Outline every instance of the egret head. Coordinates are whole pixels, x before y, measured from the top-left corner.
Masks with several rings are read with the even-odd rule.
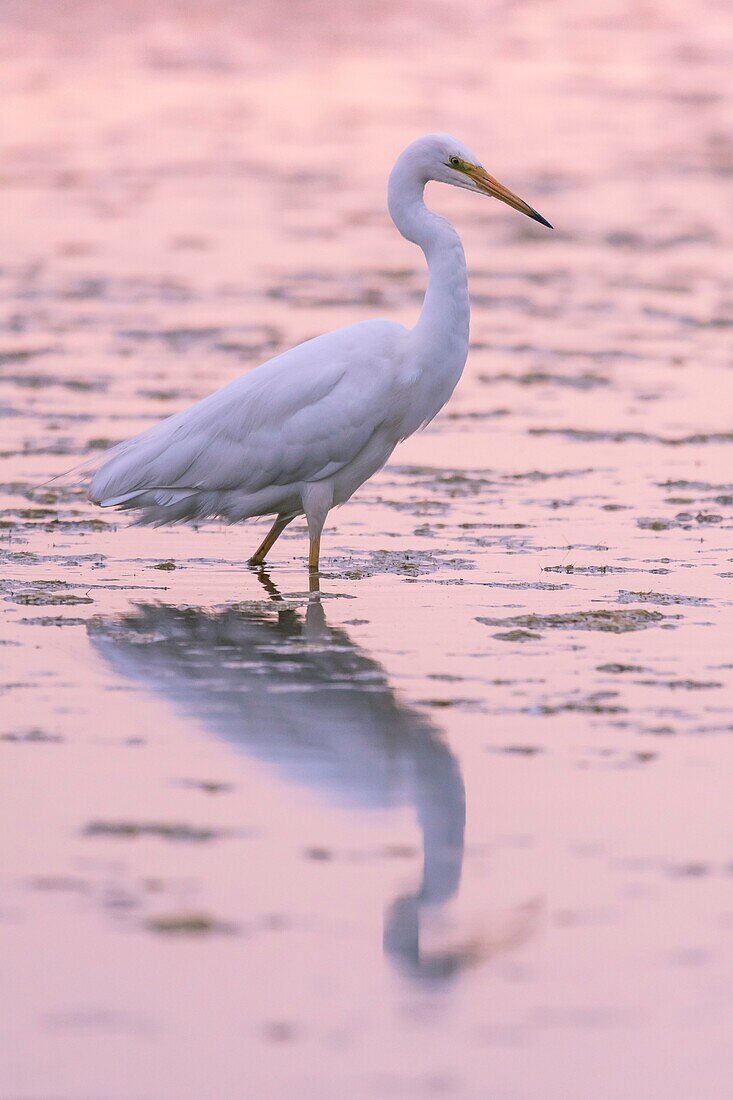
[[[486,172],[475,155],[462,143],[448,134],[438,134],[425,135],[413,142],[405,152],[410,154],[414,164],[424,175],[425,181],[434,180],[470,190],[476,193],[496,198],[522,213],[552,229],[551,224],[527,203]]]

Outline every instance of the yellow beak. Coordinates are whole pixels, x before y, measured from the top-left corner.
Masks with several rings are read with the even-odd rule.
[[[466,175],[475,183],[481,192],[490,196],[496,198],[522,213],[548,227],[553,228],[548,221],[528,204],[487,173],[482,167],[472,165],[464,170]]]

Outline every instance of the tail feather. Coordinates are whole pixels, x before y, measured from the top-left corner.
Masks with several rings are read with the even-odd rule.
[[[161,507],[170,507],[188,499],[196,493],[196,489],[171,489],[164,487],[152,486],[148,487],[142,487],[114,497],[107,497],[93,501],[103,507],[116,507],[126,505],[134,508],[134,502],[138,501],[155,505]]]

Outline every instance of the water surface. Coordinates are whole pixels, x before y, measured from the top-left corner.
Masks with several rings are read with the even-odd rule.
[[[733,18],[723,3],[505,3],[197,5],[127,3],[1,6],[2,68],[0,331],[0,699],[1,1100],[160,1100],[478,1097],[554,1100],[728,1097],[733,979],[731,867],[733,486],[731,225]],[[326,329],[378,314],[412,324],[425,286],[421,256],[397,236],[385,212],[385,179],[394,156],[416,133],[445,129],[462,137],[492,172],[558,226],[552,234],[487,200],[432,187],[428,201],[457,224],[466,245],[474,310],[469,366],[449,408],[329,522],[320,600],[307,593],[304,526],[289,527],[260,576],[244,564],[263,533],[259,527],[138,530],[88,506],[79,491],[47,479],[201,396],[278,351]]]

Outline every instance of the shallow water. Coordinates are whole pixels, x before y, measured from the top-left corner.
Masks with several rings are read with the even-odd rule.
[[[128,3],[2,6],[2,67],[0,330],[0,699],[1,1100],[208,1100],[215,1097],[516,1098],[728,1097],[733,996],[733,852],[731,848],[733,488],[731,227],[733,16],[723,3],[502,3],[209,5]],[[552,235],[489,202],[434,187],[428,200],[461,229],[471,271],[473,349],[450,407],[332,519],[324,540],[323,599],[308,599],[303,526],[286,530],[261,577],[243,564],[263,532],[258,527],[138,530],[88,506],[78,490],[45,480],[316,332],[377,314],[412,323],[425,285],[420,256],[393,231],[384,207],[385,177],[395,153],[417,132],[450,129],[558,227]]]

